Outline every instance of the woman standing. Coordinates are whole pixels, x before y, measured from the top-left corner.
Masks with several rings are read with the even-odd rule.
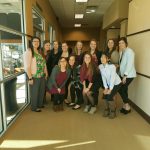
[[[96,65],[97,69],[98,67],[101,63],[101,58],[100,60],[102,53],[102,52],[97,49],[97,41],[94,39],[93,38],[90,42],[90,50],[89,51],[92,57],[92,62]],[[101,85],[97,88],[92,89],[95,91],[93,91],[94,95],[95,104],[98,105],[98,100],[99,92],[99,88],[103,85]],[[98,81],[99,82],[102,84],[102,80],[100,75]]]
[[[136,76],[136,72],[135,68],[134,59],[135,55],[133,50],[132,49],[128,47],[127,39],[125,37],[121,37],[119,40],[120,59],[120,70],[119,70],[123,85],[122,86],[119,91],[119,95],[120,94],[122,98],[124,103],[123,107],[120,111],[121,113],[126,114],[130,113],[131,111],[130,104],[129,106],[128,91],[128,87],[133,80]]]
[[[77,66],[82,65],[83,61],[83,43],[81,41],[77,41],[75,48],[74,53],[76,57],[76,64]]]
[[[105,51],[107,55],[110,60],[109,61],[117,67],[118,67],[119,61],[119,53],[116,49],[115,42],[113,39],[109,39],[107,42],[107,47]]]
[[[44,58],[45,58],[45,59],[47,63],[48,59],[50,51],[50,41],[46,40],[43,42],[43,47],[41,53]]]
[[[80,79],[83,85],[83,99],[84,99],[86,103],[86,108],[85,106],[84,112],[89,112],[90,114],[94,114],[96,111],[96,104],[94,98],[94,94],[95,96],[94,91],[96,90],[92,90],[100,83],[95,79],[99,78],[97,67],[96,68],[94,63],[93,65],[92,58],[92,57],[90,53],[85,53],[82,66],[81,65],[80,74]]]
[[[108,63],[109,61],[109,57],[108,53],[103,53],[101,57],[101,61],[102,63],[99,67],[101,74],[104,87],[103,96],[103,97],[105,100],[105,108],[103,116],[106,117],[110,117],[108,118],[112,119],[116,117],[116,108],[115,103],[113,97],[114,99],[114,96],[117,92],[121,86],[121,80],[117,73],[116,74],[116,69],[115,65]]]
[[[68,63],[69,59],[70,53],[68,50],[68,44],[66,42],[62,42],[62,52],[61,57],[64,57],[67,61]],[[68,93],[69,79],[66,84],[65,97],[64,95],[65,99],[64,102],[68,105],[70,103],[67,98],[68,98]]]
[[[31,40],[31,45],[29,49],[25,52],[24,57],[24,62],[25,70],[27,74],[28,80],[29,86],[30,84],[30,88],[31,106],[31,110],[37,112],[41,112],[41,108],[43,107],[43,101],[45,90],[45,77],[46,79],[48,75],[47,73],[46,62],[45,60],[40,53],[40,39],[37,37],[33,37]]]
[[[52,73],[49,80],[48,81],[48,86],[47,84],[50,93],[53,94],[53,107],[54,111],[64,110],[63,109],[63,104],[65,92],[65,85],[68,79],[69,79],[70,73],[70,69],[68,69],[68,64],[66,58],[62,57],[61,57],[58,63],[58,66],[55,66],[52,71]]]
[[[48,74],[50,77],[53,68],[54,68],[55,65],[58,65],[58,62],[61,56],[61,52],[62,53],[60,49],[59,51],[59,48],[58,41],[54,41],[53,44],[53,49],[51,49],[49,54],[48,57],[47,64]]]
[[[47,69],[48,67],[48,59],[50,52],[50,41],[46,40],[43,42],[43,47],[41,53],[43,57],[46,61]],[[45,93],[43,102],[43,106],[44,108],[44,104],[48,103],[46,101],[46,84],[45,85]],[[46,79],[45,82],[46,83]]]

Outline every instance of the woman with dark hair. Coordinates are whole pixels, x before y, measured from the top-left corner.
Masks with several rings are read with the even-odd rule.
[[[41,54],[46,61],[47,69],[48,67],[48,59],[50,52],[50,41],[49,40],[45,40],[43,43],[43,48],[41,50]],[[46,104],[46,87],[45,88],[45,93],[44,97],[43,104]],[[46,79],[45,82],[46,83]],[[46,84],[44,85],[46,86]],[[44,108],[44,105],[43,106]]]
[[[99,66],[99,67],[101,74],[104,87],[103,96],[104,101],[105,99],[105,109],[103,115],[105,117],[110,117],[108,118],[112,119],[116,117],[116,108],[114,100],[114,96],[117,92],[121,86],[121,80],[119,76],[116,72],[116,68],[114,64],[109,63],[109,54],[105,52],[105,53],[102,54],[101,59],[102,64],[100,65]]]
[[[45,90],[45,77],[46,79],[48,75],[47,72],[46,62],[45,60],[40,53],[40,42],[41,42],[39,38],[37,37],[33,37],[31,40],[31,44],[29,49],[25,52],[24,57],[24,62],[25,70],[27,74],[28,80],[29,86],[30,84],[30,88],[31,106],[31,110],[37,112],[41,112],[41,108],[43,107],[43,102]]]
[[[69,66],[71,70],[70,81],[70,88],[71,104],[70,102],[69,106],[74,106],[73,109],[76,110],[80,108],[82,103],[83,103],[82,90],[82,83],[80,81],[80,66],[77,66],[75,60],[75,55],[71,55],[69,58]],[[76,96],[77,98],[75,101]]]
[[[135,55],[133,50],[132,49],[128,47],[127,39],[125,37],[121,37],[119,40],[119,44],[120,58],[119,62],[120,64],[120,68],[119,72],[122,80],[122,84],[123,84],[119,91],[119,93],[122,98],[124,103],[123,107],[120,111],[121,113],[126,114],[130,113],[131,111],[130,104],[129,106],[128,91],[128,87],[133,80],[136,76],[136,72],[135,68],[134,59]]]
[[[53,68],[51,75],[48,81],[48,86],[47,84],[50,93],[53,94],[53,107],[54,111],[58,111],[63,110],[63,104],[65,92],[65,87],[66,83],[69,78],[70,74],[70,69],[68,68],[68,64],[66,58],[62,57],[61,57],[58,63],[58,65]]]
[[[86,105],[84,111],[85,112],[89,112],[90,114],[94,114],[96,111],[96,103],[94,99],[94,97],[95,93],[93,93],[97,90],[94,90],[95,88],[99,86],[100,83],[98,81],[99,75],[98,70],[94,63],[92,61],[92,56],[88,51],[84,56],[83,63],[80,70],[80,79],[83,85],[83,98],[85,101]]]
[[[53,68],[54,68],[55,65],[58,65],[58,62],[61,56],[61,52],[62,53],[59,49],[59,46],[58,41],[54,41],[53,44],[53,48],[54,49],[50,50],[50,52],[48,56],[47,64],[48,74],[50,77]]]
[[[109,57],[109,61],[117,67],[118,67],[119,61],[119,53],[116,49],[115,41],[113,39],[109,39],[107,42],[107,47],[105,51],[108,57]]]
[[[43,43],[43,47],[41,52],[42,56],[46,59],[46,63],[48,61],[48,57],[50,52],[50,41],[49,40],[45,40]]]

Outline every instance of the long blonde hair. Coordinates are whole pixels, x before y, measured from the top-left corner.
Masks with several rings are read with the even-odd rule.
[[[77,41],[75,46],[74,51],[75,55],[79,54],[78,53],[77,44],[80,43],[82,44],[81,52],[82,52],[83,46],[83,44],[82,41]]]

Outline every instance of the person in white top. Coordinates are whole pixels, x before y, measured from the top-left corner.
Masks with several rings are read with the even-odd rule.
[[[100,65],[99,66],[100,71],[102,78],[104,89],[103,93],[103,97],[105,100],[105,108],[103,116],[106,117],[110,117],[108,118],[112,119],[116,117],[116,108],[115,103],[113,98],[121,86],[121,80],[117,73],[116,72],[116,68],[114,64],[107,63],[109,62],[109,57],[107,53],[103,53],[101,57],[101,60],[102,64]]]
[[[123,100],[124,104],[122,109],[120,111],[121,113],[126,114],[130,113],[131,111],[130,104],[129,106],[128,91],[128,87],[129,85],[133,80],[136,76],[135,64],[134,61],[135,55],[134,51],[130,48],[128,46],[127,39],[125,37],[121,37],[119,40],[119,50],[121,55],[120,56],[120,67],[119,71],[122,81],[123,84],[119,91],[118,91]]]

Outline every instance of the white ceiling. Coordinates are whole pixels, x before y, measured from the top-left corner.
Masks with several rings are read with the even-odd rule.
[[[100,27],[102,23],[103,16],[106,11],[112,3],[115,0],[88,0],[88,2],[86,3],[76,3],[75,0],[49,0],[50,3],[55,13],[58,18],[60,24],[63,28],[74,27],[74,24],[77,23],[81,23],[82,25],[82,27]],[[89,6],[97,6],[96,12],[95,13],[87,14],[86,11],[86,7]],[[74,19],[75,12],[76,13],[82,13],[84,14],[84,18],[82,19]]]

